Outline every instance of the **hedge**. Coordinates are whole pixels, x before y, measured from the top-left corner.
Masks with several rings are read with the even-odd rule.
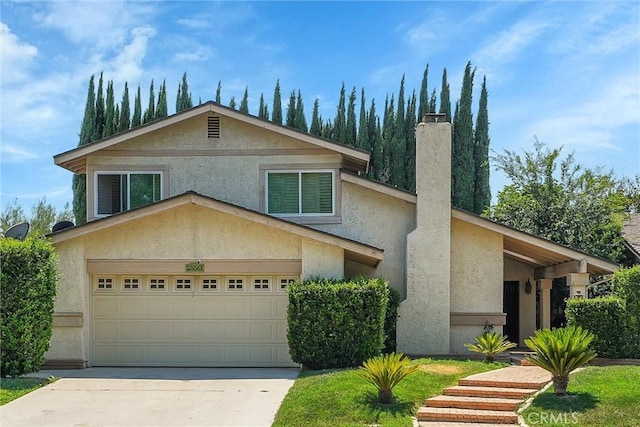
[[[630,341],[632,354],[631,357],[640,358],[640,264],[630,268],[623,268],[615,272],[612,279],[612,293],[623,301],[625,310],[629,317],[630,337]]]
[[[391,353],[396,351],[397,344],[396,337],[398,310],[399,304],[400,306],[401,295],[396,289],[389,287],[388,299],[385,316],[384,327],[385,336],[383,353]]]
[[[382,279],[355,278],[350,281],[341,281],[329,279],[316,279],[290,284],[288,291],[288,327],[287,336],[292,360],[309,369],[319,369],[357,366],[367,359],[380,353],[384,346],[385,317],[388,298],[388,283]]]
[[[44,355],[49,346],[49,342],[52,334],[52,319],[57,280],[56,259],[52,246],[45,238],[29,237],[23,241],[7,238],[0,238],[0,254],[2,265],[0,290],[2,298],[0,300],[0,338],[1,354],[0,377],[14,377],[37,371],[44,362]]]
[[[588,299],[568,299],[565,312],[567,317],[568,325],[576,325],[588,330],[596,336],[590,346],[597,352],[599,357],[616,358],[632,357],[631,333],[629,319],[625,309],[623,299],[611,296]]]

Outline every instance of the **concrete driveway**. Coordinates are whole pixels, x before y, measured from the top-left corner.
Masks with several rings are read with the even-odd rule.
[[[270,426],[283,399],[299,373],[297,369],[263,368],[90,368],[76,371],[40,371],[37,376],[54,376],[62,378],[53,383],[0,407],[0,423],[3,427],[26,426],[253,426]]]

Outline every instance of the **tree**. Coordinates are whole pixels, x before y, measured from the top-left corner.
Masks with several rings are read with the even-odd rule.
[[[437,102],[436,91],[437,90],[433,89],[429,102],[428,108],[428,112],[431,113],[436,113],[436,104]],[[424,117],[419,117],[420,122],[423,118]]]
[[[138,86],[136,95],[134,99],[134,107],[133,116],[131,122],[131,128],[139,127],[142,123],[142,119],[141,96],[141,92],[139,84]]]
[[[233,96],[230,98],[229,107],[230,109],[235,110],[236,110],[237,106],[235,98],[235,96]]]
[[[428,90],[428,71],[429,65],[427,64],[424,71],[419,96],[419,104],[417,116],[418,121],[422,121],[426,113],[430,112],[430,102]]]
[[[78,145],[79,147],[87,144],[92,141],[96,132],[96,110],[94,76],[92,75],[89,82],[87,97],[85,106],[85,110],[80,132]],[[73,213],[79,225],[84,224],[86,221],[86,174],[74,174],[72,179],[73,207]]]
[[[473,81],[475,70],[471,71],[471,63],[467,62],[465,69],[460,99],[457,106],[453,122],[452,167],[452,202],[453,206],[472,212],[474,208],[474,185],[475,177],[472,102]]]
[[[45,195],[35,202],[31,209],[30,217],[26,215],[23,209],[19,204],[17,199],[7,206],[0,216],[0,227],[5,230],[14,225],[23,222],[29,223],[29,234],[42,236],[50,233],[53,225],[58,222],[64,220],[74,221],[74,214],[68,202],[64,205],[63,210],[59,211],[52,204],[48,203]]]
[[[345,132],[345,139],[343,142],[347,145],[356,147],[357,143],[357,123],[355,110],[356,108],[356,89],[357,88],[353,87],[349,97],[349,101],[347,109]]]
[[[131,118],[130,103],[128,85],[126,81],[125,84],[121,103],[120,118],[118,122],[118,131],[124,131],[128,130],[131,126]]]
[[[103,92],[103,72],[100,75],[95,104],[95,126],[91,141],[101,139],[104,131],[105,121],[105,104]]]
[[[618,190],[619,184],[614,178],[612,172],[604,173],[599,170],[587,169],[575,163],[572,153],[561,159],[561,148],[549,149],[536,139],[533,151],[525,151],[523,156],[508,150],[491,158],[497,170],[503,171],[512,182],[498,193],[497,202],[485,213],[490,219],[512,227],[594,255],[617,261],[624,260],[625,248],[621,234],[621,223],[626,214],[628,201],[624,194]]]
[[[10,227],[23,222],[28,222],[28,219],[22,207],[18,202],[17,197],[14,201],[6,206],[4,211],[0,215],[0,227],[3,232],[10,228]]]
[[[163,118],[168,116],[168,103],[166,85],[166,81],[164,80],[159,90],[158,97],[157,106],[155,110],[155,119]]]
[[[258,117],[265,120],[269,120],[269,115],[268,108],[264,100],[264,96],[261,92]]]
[[[346,101],[345,86],[343,81],[341,89],[339,101],[335,118],[333,123],[334,127],[332,140],[342,143],[345,143],[346,139]]]
[[[296,94],[293,90],[290,95],[289,102],[287,107],[286,120],[286,126],[291,127],[295,127],[296,115]]]
[[[369,141],[367,129],[368,124],[366,107],[365,106],[365,92],[363,87],[361,90],[359,119],[358,123],[359,125],[357,135],[357,147],[366,150],[371,151],[371,147],[368,146]]]
[[[281,125],[283,122],[282,111],[281,92],[280,87],[279,80],[277,80],[274,90],[273,104],[272,111],[272,122]]]
[[[153,80],[151,80],[149,92],[149,101],[148,106],[143,115],[143,124],[154,120],[155,116],[155,99],[154,84]]]
[[[308,127],[304,110],[303,98],[302,98],[300,90],[298,90],[296,100],[296,110],[294,122],[294,127],[299,130],[303,132],[308,132]]]
[[[222,88],[221,81],[219,81],[217,87],[215,97],[215,101],[217,104],[221,104],[221,90]]]
[[[317,97],[314,102],[314,106],[313,107],[311,124],[309,132],[314,135],[318,136],[322,136],[322,120],[319,114],[319,101]]]
[[[443,70],[441,90],[440,93],[440,102],[439,113],[443,113],[446,114],[446,118],[448,122],[452,122],[451,110],[450,93],[450,89],[449,85],[447,81],[447,72],[445,67]]]
[[[106,100],[105,124],[102,137],[107,137],[115,134],[117,130],[116,126],[117,122],[115,114],[115,103],[114,96],[113,81],[109,81],[107,85]]]
[[[405,163],[406,167],[405,174],[405,183],[403,188],[410,191],[415,192],[416,184],[416,140],[415,136],[416,120],[416,108],[417,100],[415,90],[407,104],[407,112],[405,116],[405,128],[404,132],[406,148],[405,149]]]
[[[394,186],[401,188],[405,188],[406,182],[405,174],[406,164],[406,147],[405,124],[405,114],[404,91],[405,77],[403,75],[399,89],[397,111],[393,128],[390,147],[390,164],[389,173],[390,171],[389,183]]]
[[[176,113],[193,107],[192,97],[189,91],[187,79],[187,75],[186,71],[183,75],[181,83],[178,88],[178,91],[176,101]]]
[[[490,142],[489,133],[489,125],[487,104],[488,96],[486,85],[486,75],[483,80],[479,104],[478,114],[476,120],[474,152],[475,177],[474,184],[474,212],[479,215],[490,206],[491,200],[489,157],[489,146]]]
[[[384,168],[384,158],[381,128],[379,118],[377,117],[376,110],[375,100],[372,99],[368,115],[367,132],[369,141],[368,144],[371,148],[371,157],[368,176],[381,182]]]
[[[246,114],[249,114],[248,95],[248,86],[245,86],[245,89],[243,97],[240,104],[239,111]]]

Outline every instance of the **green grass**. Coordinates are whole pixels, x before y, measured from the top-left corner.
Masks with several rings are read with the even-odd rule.
[[[553,393],[553,387],[536,397],[531,406],[524,411],[522,415],[529,426],[543,425],[547,427],[556,426],[595,426],[636,427],[640,426],[640,366],[610,366],[606,367],[589,367],[571,375],[568,389],[569,397],[556,397]]]
[[[54,381],[56,380],[52,377],[48,378],[0,378],[0,406],[10,402],[26,394]]]
[[[456,385],[459,378],[473,374],[499,368],[507,365],[498,363],[489,364],[476,361],[464,361],[419,359],[412,362],[422,365],[420,370],[412,374],[392,390],[396,401],[393,405],[378,404],[376,388],[353,374],[354,369],[308,371],[303,371],[285,398],[275,418],[273,427],[303,426],[363,426],[368,425],[393,426],[412,426],[411,418],[425,399],[440,394],[445,387]]]

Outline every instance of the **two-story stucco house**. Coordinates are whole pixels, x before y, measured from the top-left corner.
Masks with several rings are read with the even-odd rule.
[[[300,278],[363,275],[384,277],[402,294],[397,333],[398,350],[408,354],[440,354],[465,352],[464,343],[472,341],[488,322],[520,343],[536,329],[537,299],[541,326],[549,326],[551,280],[566,275],[573,295],[584,295],[590,274],[610,273],[617,265],[501,225],[450,207],[451,125],[435,115],[417,126],[417,190],[415,195],[362,177],[368,166],[369,154],[208,102],[195,108],[55,156],[55,164],[75,173],[87,174],[87,223],[50,234],[58,254],[61,279],[55,308],[53,338],[47,356],[50,366],[291,366],[286,335],[287,284]]]

